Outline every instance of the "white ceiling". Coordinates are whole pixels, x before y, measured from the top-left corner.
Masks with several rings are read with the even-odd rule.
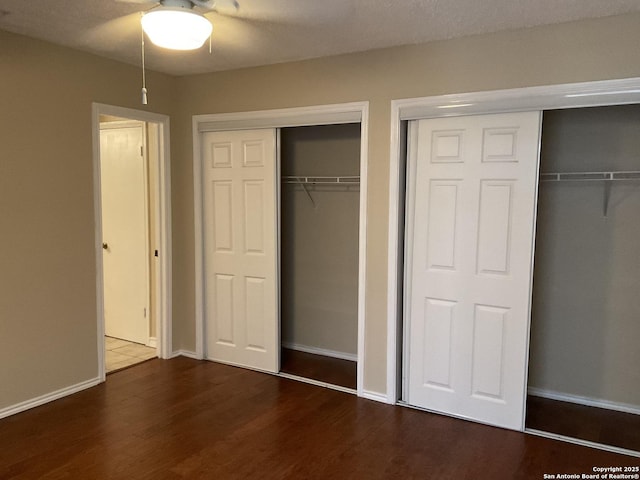
[[[284,62],[407,44],[413,44],[483,33],[635,12],[640,12],[640,0],[242,0],[239,11],[206,14],[214,25],[212,56],[206,47],[194,52],[176,52],[160,49],[147,42],[146,59],[148,68],[175,75],[201,73]],[[139,12],[151,6],[122,3],[111,0],[0,0],[0,29],[33,37],[137,65],[140,61],[140,39]]]

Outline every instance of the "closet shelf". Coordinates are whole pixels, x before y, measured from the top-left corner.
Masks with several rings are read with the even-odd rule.
[[[541,181],[610,181],[633,180],[640,180],[640,171],[620,171],[616,172],[576,172],[554,173],[541,173],[540,176]]]
[[[294,184],[302,187],[314,207],[316,206],[315,202],[307,186],[310,185],[330,185],[346,187],[359,187],[360,180],[360,176],[282,176],[280,181],[284,184]]]
[[[282,183],[285,184],[318,185],[358,185],[360,181],[360,176],[282,176]]]
[[[610,172],[577,172],[555,173],[540,173],[540,181],[599,181],[604,182],[603,201],[603,213],[604,217],[608,217],[611,183],[612,181],[635,180],[640,180],[640,171],[614,171]]]

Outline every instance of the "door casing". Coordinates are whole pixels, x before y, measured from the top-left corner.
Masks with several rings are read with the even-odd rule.
[[[401,132],[405,121],[440,117],[531,111],[640,103],[640,77],[631,79],[613,80],[468,93],[406,99],[392,101],[389,196],[388,276],[387,295],[387,392],[386,403],[398,404],[402,377],[398,374],[400,353],[403,346],[397,335],[401,332],[404,308],[398,308],[404,301],[400,294],[401,288],[403,261],[399,253],[402,249],[400,243],[405,234],[399,230],[405,225],[401,218],[404,199],[404,178],[402,174],[406,160],[402,155],[404,147]],[[529,320],[527,330],[527,353],[529,349],[530,311],[529,304]],[[534,241],[530,260],[533,264],[535,245]]]
[[[167,359],[174,356],[172,344],[172,332],[171,243],[170,121],[168,116],[139,110],[97,103],[92,103],[93,180],[96,271],[96,299],[98,374],[101,382],[106,380],[105,360],[103,278],[102,249],[102,240],[100,158],[100,116],[104,115],[157,124],[158,128],[159,149],[157,159],[157,175],[156,196],[153,202],[157,219],[155,232],[151,232],[159,251],[158,257],[155,307],[158,357]]]
[[[201,115],[193,116],[194,219],[195,227],[195,265],[196,321],[196,352],[192,352],[195,358],[203,359],[205,350],[204,319],[204,269],[203,265],[204,253],[202,159],[200,154],[202,145],[201,133],[205,132],[265,128],[277,128],[348,123],[361,123],[360,184],[359,241],[358,306],[358,352],[357,395],[380,401],[378,394],[364,390],[363,383],[366,357],[365,346],[365,318],[366,292],[365,285],[366,273],[367,183],[368,147],[368,102],[355,102],[351,103],[247,112]]]

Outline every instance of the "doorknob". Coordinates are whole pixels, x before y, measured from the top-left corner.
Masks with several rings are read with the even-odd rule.
[[[104,250],[108,250],[108,244],[106,243],[102,243],[102,247]]]

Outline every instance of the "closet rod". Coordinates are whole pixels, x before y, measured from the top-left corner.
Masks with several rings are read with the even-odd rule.
[[[640,171],[619,171],[615,172],[576,172],[554,173],[541,173],[540,176],[541,181],[607,181],[636,180],[640,179]]]
[[[282,183],[289,184],[299,184],[306,185],[304,184],[319,185],[358,185],[360,181],[360,176],[282,176]]]

